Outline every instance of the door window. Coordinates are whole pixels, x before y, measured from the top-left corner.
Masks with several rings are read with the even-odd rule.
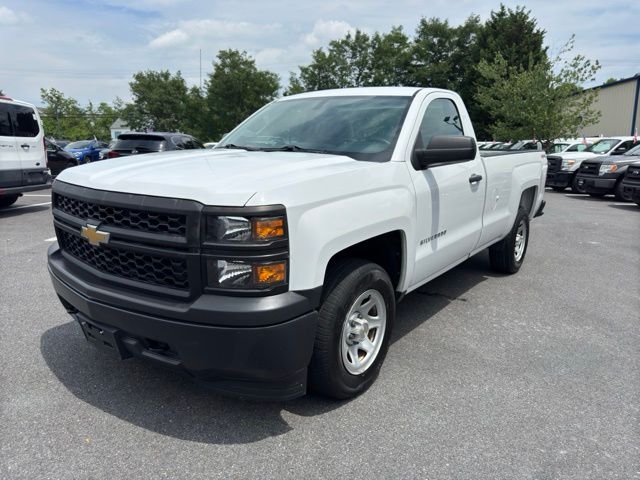
[[[10,118],[9,110],[8,105],[0,103],[0,136],[13,136],[13,133]]]
[[[425,148],[429,143],[432,137],[438,135],[455,135],[460,136],[464,135],[463,129],[459,113],[453,101],[445,98],[440,98],[432,101],[428,106],[424,114],[420,127],[416,148]]]
[[[12,117],[15,134],[18,137],[35,137],[39,134],[40,130],[34,111],[30,107],[26,107],[18,105],[13,105],[12,108],[13,112]]]

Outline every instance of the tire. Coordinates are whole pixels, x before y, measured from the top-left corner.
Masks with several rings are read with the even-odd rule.
[[[596,198],[602,198],[606,195],[603,193],[589,193],[589,196]]]
[[[70,168],[77,166],[77,163],[73,162],[74,161],[70,161],[66,164],[65,169]]]
[[[336,265],[329,273],[326,285],[327,291],[320,309],[313,355],[310,363],[308,381],[310,390],[325,396],[337,399],[345,399],[353,397],[365,391],[376,379],[387,352],[395,317],[395,298],[393,285],[386,271],[378,265],[361,259],[347,259]],[[370,327],[368,320],[373,325],[377,318],[378,327]],[[356,352],[356,362],[351,352]],[[367,349],[358,348],[367,345]]]
[[[630,195],[625,195],[624,193],[624,189],[621,180],[616,183],[616,184],[614,188],[614,193],[616,200],[620,201],[621,202],[628,202],[632,201]]]
[[[8,196],[4,196],[0,197],[0,208],[3,208],[8,207],[14,204],[18,199],[20,195],[6,195]]]
[[[582,194],[587,193],[584,187],[579,186],[577,183],[577,175],[574,175],[571,184],[571,191],[574,193],[578,193]]]
[[[561,192],[565,191],[566,187],[552,186],[552,190],[556,192]]]
[[[507,274],[514,274],[519,270],[524,260],[527,250],[530,230],[529,225],[529,217],[526,211],[520,206],[513,227],[507,236],[502,240],[489,248],[490,260],[491,268],[495,271]],[[516,251],[516,240],[521,239],[518,248]]]
[[[85,164],[91,163],[91,157],[87,155],[87,156],[84,157],[83,162]]]

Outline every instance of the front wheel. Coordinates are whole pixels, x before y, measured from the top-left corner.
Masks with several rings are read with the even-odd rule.
[[[91,157],[87,155],[87,156],[84,157],[83,162],[85,164],[87,164],[91,162]]]
[[[601,198],[605,197],[605,194],[603,193],[589,193],[589,196],[596,198]]]
[[[2,208],[10,206],[14,204],[18,199],[20,195],[8,195],[0,197],[0,208]]]
[[[326,286],[328,291],[320,309],[314,350],[309,369],[309,386],[312,391],[337,399],[346,399],[357,395],[365,390],[375,381],[386,354],[395,317],[395,299],[393,286],[386,271],[377,264],[357,259],[349,259],[340,263],[330,272]]]
[[[551,187],[553,191],[557,192],[561,192],[565,191],[566,187],[554,186],[552,187]]]
[[[571,189],[573,193],[578,193],[582,194],[587,193],[585,187],[578,184],[578,180],[577,175],[574,175],[571,184]]]
[[[529,234],[529,217],[525,209],[519,208],[516,219],[512,228],[508,235],[502,240],[489,248],[490,262],[492,269],[501,273],[513,274],[519,270],[524,260],[528,244]]]

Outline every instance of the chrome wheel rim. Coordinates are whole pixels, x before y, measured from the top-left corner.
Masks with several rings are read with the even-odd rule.
[[[346,316],[343,326],[341,338],[341,355],[343,364],[348,373],[358,376],[368,370],[375,361],[382,345],[386,328],[387,311],[384,299],[379,291],[371,289],[361,294],[351,306]]]
[[[527,226],[525,222],[521,221],[517,228],[515,241],[514,254],[516,262],[520,262],[524,254],[527,238]]]

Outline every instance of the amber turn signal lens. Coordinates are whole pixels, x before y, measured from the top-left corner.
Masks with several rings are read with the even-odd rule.
[[[283,283],[286,281],[286,262],[277,262],[279,263],[263,264],[254,265],[255,281],[257,285],[263,285],[261,286]]]
[[[285,234],[284,217],[275,217],[277,218],[256,219],[253,221],[254,237],[255,240],[264,240],[275,239],[279,237],[284,237]]]

